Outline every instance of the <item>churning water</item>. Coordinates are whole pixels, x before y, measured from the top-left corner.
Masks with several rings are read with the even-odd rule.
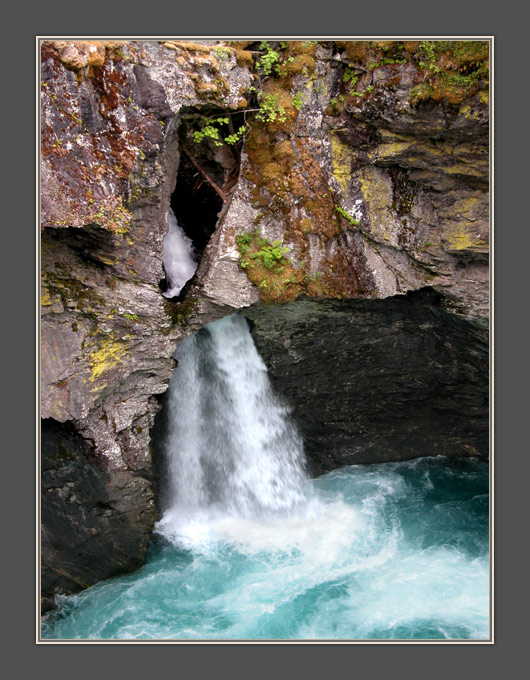
[[[163,240],[163,263],[168,283],[168,289],[162,294],[168,298],[178,296],[187,281],[193,277],[197,267],[196,255],[194,249],[191,239],[185,235],[183,231],[178,224],[174,212],[169,207],[168,216],[169,229]]]
[[[426,458],[412,462],[342,468],[312,481],[304,473],[302,443],[285,407],[273,396],[264,365],[255,348],[244,319],[234,316],[214,323],[181,343],[177,353],[179,364],[170,383],[170,409],[173,420],[167,441],[169,486],[165,511],[156,529],[146,566],[136,573],[102,582],[76,596],[61,598],[58,609],[45,617],[42,632],[44,638],[79,639],[486,639],[489,634],[488,468],[483,462]]]

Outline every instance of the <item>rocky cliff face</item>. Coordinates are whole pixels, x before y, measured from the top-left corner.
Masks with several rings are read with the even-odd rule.
[[[337,301],[297,300],[289,306],[252,306],[243,312],[249,321],[258,350],[265,361],[275,390],[285,397],[301,430],[310,471],[315,474],[344,465],[405,460],[423,456],[488,456],[488,348],[484,325],[472,323],[443,309],[439,295],[431,291],[420,291],[381,300],[357,300]]]
[[[41,262],[42,285],[41,364],[43,439],[43,527],[43,589],[49,603],[54,592],[70,592],[142,562],[155,517],[150,430],[174,363],[171,357],[178,339],[214,319],[244,309],[278,390],[289,399],[301,424],[315,471],[343,463],[395,459],[437,453],[487,455],[487,354],[489,205],[487,43],[450,43],[367,41],[210,44],[173,41],[57,41],[42,43]],[[163,298],[162,244],[170,204],[202,255],[196,276],[178,301]],[[218,139],[240,132],[238,143],[226,144]],[[96,571],[91,562],[107,554]]]

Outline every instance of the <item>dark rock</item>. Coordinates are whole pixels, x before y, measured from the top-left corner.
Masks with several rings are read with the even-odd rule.
[[[139,104],[145,109],[150,112],[155,112],[160,118],[167,118],[172,116],[172,111],[167,101],[166,93],[162,85],[152,79],[149,75],[149,70],[144,66],[139,64],[134,66],[134,74],[137,82],[136,97]]]
[[[95,457],[89,445],[75,430],[71,423],[60,424],[52,419],[42,421],[41,477],[42,483],[41,510],[41,587],[43,612],[53,607],[55,594],[72,594],[99,581],[140,567],[145,559],[148,541],[156,516],[156,511],[149,482],[140,476],[107,469],[103,459]]]
[[[302,300],[279,307],[254,305],[241,313],[249,319],[256,345],[266,364],[273,387],[293,407],[293,415],[302,432],[311,469],[316,473],[347,464],[399,461],[424,456],[488,456],[488,327],[450,314],[441,307],[438,295],[423,291],[385,300],[329,302]]]

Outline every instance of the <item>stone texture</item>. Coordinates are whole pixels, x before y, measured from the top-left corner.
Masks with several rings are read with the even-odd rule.
[[[267,366],[274,389],[292,408],[294,418],[301,430],[311,471],[315,474],[347,464],[385,462],[437,455],[488,457],[488,331],[485,325],[451,314],[441,306],[440,296],[432,291],[421,291],[383,300],[333,301],[299,300],[284,306],[265,306],[259,303],[244,310],[243,314],[249,321],[256,345]]]
[[[284,122],[254,123],[242,153],[242,170],[233,206],[226,211],[197,278],[210,300],[233,279],[238,290],[236,235],[242,231],[256,231],[269,242],[279,238],[290,250],[289,256],[302,273],[303,282],[285,284],[285,293],[274,296],[281,302],[303,294],[321,298],[384,298],[431,286],[440,292],[444,306],[468,318],[487,318],[489,301],[488,273],[489,231],[488,93],[485,82],[477,86],[470,96],[454,104],[455,94],[448,95],[450,102],[436,99],[414,103],[413,88],[424,76],[416,60],[368,69],[366,63],[348,58],[345,62],[362,76],[359,83],[374,89],[360,98],[349,95],[350,86],[344,83],[345,59],[330,42],[304,48],[289,42],[284,58],[299,59],[301,54],[313,64],[265,85],[265,91],[287,107]],[[302,98],[299,112],[289,103],[296,94]],[[256,292],[235,295],[245,305]],[[339,215],[341,209],[350,219]]]
[[[47,418],[42,425],[43,441],[41,459],[41,539],[43,547],[41,577],[43,611],[53,607],[55,594],[75,592],[98,581],[141,566],[146,554],[149,536],[144,527],[153,523],[156,513],[150,478],[106,468],[99,461],[95,460],[91,448],[70,423],[62,424]]]
[[[158,407],[156,396],[167,389],[176,341],[195,328],[184,323],[193,306],[181,310],[162,296],[158,285],[162,278],[162,240],[168,229],[167,213],[179,166],[178,132],[181,110],[186,107],[235,106],[240,94],[250,83],[250,72],[239,67],[232,53],[219,64],[209,47],[198,53],[196,47],[151,41],[136,43],[102,43],[94,53],[91,43],[61,41],[42,45],[41,262],[41,417],[72,425],[88,444],[92,458],[83,460],[83,476],[90,480],[89,488],[105,497],[108,482],[119,478],[116,494],[137,507],[142,542],[132,546],[130,560],[111,561],[117,570],[140,564],[154,521],[154,492],[149,479],[151,464],[149,431]],[[70,580],[57,581],[50,567],[43,572],[43,590],[50,598],[50,579],[71,593],[111,574],[98,568],[78,578],[72,557]],[[123,524],[111,522],[96,542],[86,544],[96,562],[101,552],[118,549]],[[51,532],[43,534],[42,558],[50,566],[58,556]],[[62,483],[75,482],[76,467],[64,466],[61,472]],[[206,321],[223,315],[224,305],[203,310]],[[204,92],[196,85],[216,80],[227,84]],[[49,507],[49,515],[60,513],[61,495]],[[108,512],[117,512],[115,502]]]

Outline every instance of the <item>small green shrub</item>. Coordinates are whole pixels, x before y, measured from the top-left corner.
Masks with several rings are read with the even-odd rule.
[[[252,267],[258,261],[265,266],[266,269],[279,272],[283,270],[285,263],[284,255],[289,252],[289,248],[283,246],[281,240],[276,240],[271,243],[259,236],[258,231],[251,234],[246,232],[235,237],[240,255],[240,263],[243,268]],[[252,249],[251,253],[248,252]],[[248,257],[244,257],[248,254]]]
[[[279,61],[280,55],[276,51],[272,49],[268,42],[264,41],[260,44],[260,50],[264,50],[265,52],[256,63],[256,67],[261,70],[264,75],[269,76],[272,72],[273,66]]]
[[[271,123],[277,120],[283,123],[286,119],[286,115],[285,108],[278,103],[277,95],[265,93],[260,93],[259,98],[259,109],[256,115],[256,119],[261,122],[267,123]]]
[[[216,146],[222,146],[223,142],[220,133],[219,125],[228,125],[229,121],[228,117],[218,117],[213,119],[203,118],[199,123],[200,129],[193,133],[193,138],[196,143],[202,142],[205,137],[207,137],[213,140]]]
[[[303,102],[303,98],[301,93],[297,93],[293,99],[293,105],[299,112]]]

